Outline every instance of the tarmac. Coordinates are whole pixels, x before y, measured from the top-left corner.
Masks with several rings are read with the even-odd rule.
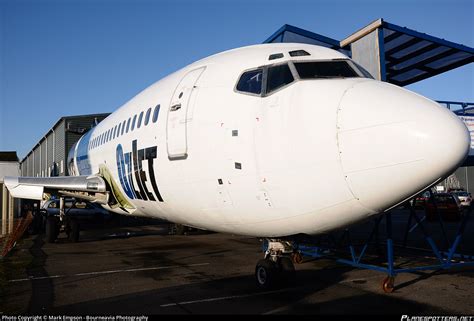
[[[254,277],[255,263],[263,257],[261,240],[257,238],[199,231],[191,232],[187,235],[169,235],[168,223],[127,227],[97,228],[81,232],[81,240],[77,243],[68,242],[64,236],[55,243],[45,243],[45,235],[33,235],[25,237],[7,258],[0,261],[0,315],[38,314],[61,315],[145,315],[168,314],[308,314],[331,315],[373,314],[418,315],[474,315],[474,267],[464,267],[451,270],[404,273],[396,277],[394,293],[383,293],[381,285],[385,275],[381,272],[354,268],[326,259],[305,259],[303,263],[295,265],[297,271],[293,280],[284,286],[266,291],[257,289]],[[429,253],[414,257],[396,252],[396,262],[412,263],[430,259]],[[407,214],[404,210],[394,215],[394,225],[402,229]],[[367,235],[368,222],[359,229],[359,236]],[[472,238],[467,238],[468,245],[472,245]]]

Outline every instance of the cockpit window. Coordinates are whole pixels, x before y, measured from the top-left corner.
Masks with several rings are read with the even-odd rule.
[[[277,89],[293,82],[294,78],[287,63],[282,65],[273,66],[268,68],[267,79],[266,93],[268,94]]]
[[[295,51],[290,51],[289,53],[291,57],[308,56],[310,55],[307,51],[303,50],[293,50]]]
[[[346,61],[312,61],[310,62],[295,62],[294,64],[298,73],[300,78],[303,79],[332,78],[359,77],[356,71],[351,68]]]
[[[238,82],[236,89],[238,91],[255,94],[261,94],[262,90],[262,83],[263,69],[259,68],[259,69],[254,70],[243,73]]]

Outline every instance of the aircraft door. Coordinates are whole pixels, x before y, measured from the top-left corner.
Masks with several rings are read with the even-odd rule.
[[[201,67],[187,73],[180,82],[176,88],[170,103],[167,121],[167,146],[168,158],[171,160],[186,159],[188,155],[187,150],[187,125],[188,119],[187,115],[190,104],[194,103],[194,98],[197,92],[196,84],[199,78],[205,69],[205,67]]]

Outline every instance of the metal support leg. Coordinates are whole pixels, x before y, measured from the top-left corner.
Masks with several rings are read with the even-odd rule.
[[[394,264],[393,249],[392,228],[392,219],[391,214],[389,211],[386,215],[386,223],[387,243],[387,256],[388,272],[389,276],[393,277],[394,275]]]
[[[403,241],[402,246],[404,248],[406,248],[408,239],[409,231],[410,233],[410,228],[413,216],[415,212],[414,203],[413,205],[409,203],[410,205],[410,214],[407,223],[406,227]],[[415,202],[415,199],[413,199],[413,202]]]
[[[65,204],[64,201],[64,197],[60,197],[60,203],[59,201],[60,209],[59,207],[60,220],[61,224],[64,220],[65,213],[64,208]]]
[[[374,227],[371,232],[368,239],[367,239],[366,243],[363,247],[358,257],[357,258],[356,263],[360,263],[361,260],[363,256],[364,256],[367,249],[375,234],[378,229],[381,219],[382,221],[383,215],[381,215],[381,216],[375,219],[375,223]]]
[[[433,193],[429,193],[431,194],[430,199],[435,208],[436,213],[437,215],[439,224],[441,228],[443,239],[445,242],[447,248],[449,249],[450,247],[450,243],[448,239],[443,221],[439,210],[437,204],[436,199]]]
[[[431,237],[427,232],[424,227],[421,221],[416,214],[417,213],[414,213],[414,217],[416,222],[417,222],[417,226],[419,226],[424,236],[426,241],[427,241],[436,257],[437,257],[441,264],[443,264],[443,259],[440,252],[437,247],[435,243]]]
[[[449,265],[454,254],[461,240],[466,226],[470,216],[471,210],[471,208],[470,208],[463,219],[459,227],[454,241],[448,253],[447,264]]]

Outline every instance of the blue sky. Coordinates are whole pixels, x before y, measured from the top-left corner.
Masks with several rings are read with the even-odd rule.
[[[108,112],[113,111],[149,85],[170,73],[196,60],[217,52],[241,46],[260,43],[284,24],[291,24],[339,40],[379,18],[392,23],[472,47],[474,46],[474,0],[371,1],[339,0],[319,1],[281,0],[261,1],[174,0],[170,1],[68,0],[45,1],[0,0],[0,150],[16,150],[21,159],[61,116]],[[474,63],[407,87],[435,100],[453,100],[474,102]]]

